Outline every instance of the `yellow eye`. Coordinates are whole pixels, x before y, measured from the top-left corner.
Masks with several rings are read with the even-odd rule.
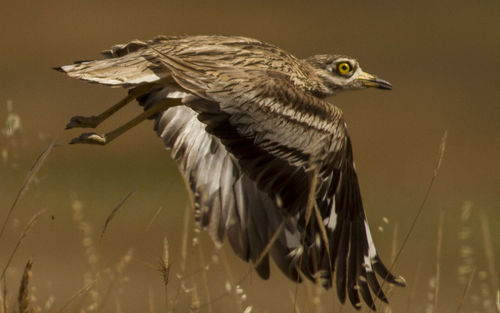
[[[337,70],[340,75],[346,75],[352,72],[352,67],[350,63],[346,62],[342,62],[337,65]]]

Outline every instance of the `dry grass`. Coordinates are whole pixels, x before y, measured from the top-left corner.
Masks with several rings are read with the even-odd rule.
[[[31,258],[26,264],[24,269],[22,278],[18,294],[18,313],[30,313],[34,311],[33,307],[30,309],[29,285],[32,272],[32,266],[33,264]]]
[[[128,199],[136,192],[137,188],[135,188],[135,189],[126,194],[120,201],[116,206],[110,213],[106,219],[102,230],[99,239],[99,244],[101,243],[105,233],[110,223],[119,210],[120,210]]]
[[[168,287],[170,271],[169,255],[168,246],[168,241],[166,237],[164,239],[163,251],[163,255],[161,259],[160,260],[160,272],[163,279],[164,290],[165,306],[165,312],[169,312],[169,303],[168,298],[169,300],[168,291]]]

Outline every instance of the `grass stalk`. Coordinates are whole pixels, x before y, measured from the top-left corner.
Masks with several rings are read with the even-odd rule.
[[[21,282],[18,295],[18,313],[30,313],[34,311],[28,307],[30,307],[29,290],[29,284],[32,272],[32,266],[33,264],[30,258],[25,265]]]
[[[490,280],[491,286],[491,290],[494,291],[499,289],[499,284],[497,271],[495,267],[495,260],[494,251],[490,229],[488,218],[485,212],[481,210],[480,214],[481,224],[485,254],[488,266],[488,270],[491,278]]]
[[[0,230],[0,238],[3,236],[6,226],[18,202],[32,181],[35,176],[38,172],[47,159],[52,150],[56,146],[56,142],[54,139],[42,152],[35,161],[27,175],[12,204],[9,209],[9,210]]]
[[[33,227],[44,212],[44,210],[42,210],[34,215],[27,224],[17,241],[16,245],[11,253],[7,262],[3,269],[1,274],[0,276],[0,280],[2,280],[5,278],[5,274],[14,256],[18,250],[23,241],[31,229]]]
[[[150,229],[152,225],[156,219],[159,215],[163,208],[163,206],[160,206],[155,213],[146,227],[145,232],[148,232]]]
[[[202,268],[202,275],[203,283],[207,299],[208,308],[208,312],[211,313],[213,312],[212,308],[212,304],[210,295],[208,279],[206,271],[206,266],[205,257],[203,251],[203,250],[200,244],[198,244],[199,256],[199,261],[201,262]]]
[[[412,301],[416,298],[416,294],[418,282],[420,277],[421,264],[420,261],[417,265],[415,272],[413,281],[409,288],[408,293],[408,297],[407,297],[405,313],[410,313],[411,311],[411,304],[415,301]]]
[[[160,260],[160,270],[162,277],[164,289],[165,307],[165,312],[168,313],[169,305],[168,288],[170,269],[169,256],[169,252],[168,241],[166,237],[164,237],[163,251],[163,255],[161,259]]]
[[[424,197],[414,218],[413,219],[409,229],[406,235],[403,240],[402,244],[395,257],[394,260],[389,269],[390,272],[398,260],[408,241],[415,228],[415,227],[420,216],[421,215],[426,204],[435,181],[437,177],[443,161],[446,148],[447,136],[448,131],[445,131],[442,138],[439,150],[438,157],[432,176],[427,189],[424,195]],[[385,280],[381,283],[384,284]]]
[[[91,289],[97,281],[97,279],[95,279],[95,280],[85,285],[69,298],[66,302],[57,312],[59,313],[63,313],[69,306],[71,304],[78,298],[83,295],[90,291]]]
[[[462,296],[460,300],[457,308],[455,312],[456,313],[460,313],[462,308],[463,308],[464,303],[469,291],[472,284],[473,278],[474,278],[475,270],[473,270],[470,275],[470,277],[464,289],[463,295]]]
[[[8,311],[8,294],[6,281],[5,276],[4,279],[2,281],[2,313],[7,313]]]
[[[137,188],[132,189],[127,195],[125,195],[115,207],[106,218],[105,223],[101,232],[99,240],[99,244],[100,246],[103,237],[111,221],[119,210],[124,204],[137,190]]]
[[[434,301],[433,305],[434,307],[434,311],[432,312],[437,312],[438,301],[440,282],[440,269],[441,255],[442,241],[443,227],[444,217],[444,213],[445,212],[441,211],[440,214],[438,230],[437,237],[436,252],[435,275]]]
[[[188,232],[190,213],[189,215],[190,209],[186,206],[184,215],[183,226],[183,233],[181,247],[181,257],[180,272],[178,275],[179,280],[183,279],[186,272],[187,256],[188,251],[188,247],[189,231]],[[173,313],[177,312],[176,311],[182,287],[182,283],[179,283],[175,297],[174,296],[172,307]]]

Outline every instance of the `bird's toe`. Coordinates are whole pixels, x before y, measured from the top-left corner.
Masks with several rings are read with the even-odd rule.
[[[70,119],[70,122],[66,125],[66,129],[77,128],[75,127],[82,128],[96,128],[99,123],[96,117],[94,116],[87,117],[81,116],[75,116]]]
[[[80,137],[73,138],[70,142],[70,144],[88,144],[105,145],[106,143],[106,139],[105,135],[101,135],[94,133],[84,133],[79,136]]]

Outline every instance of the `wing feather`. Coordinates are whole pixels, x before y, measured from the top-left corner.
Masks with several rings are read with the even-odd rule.
[[[275,216],[270,218],[265,210],[274,205],[267,195],[258,189],[253,181],[248,178],[241,170],[233,158],[218,140],[205,132],[205,126],[197,118],[197,113],[186,107],[176,107],[168,110],[157,117],[155,129],[164,142],[167,148],[172,149],[172,155],[179,163],[182,171],[195,197],[195,203],[197,220],[201,227],[206,228],[214,241],[220,246],[225,236],[238,256],[247,261],[257,261],[269,240],[269,233],[273,233],[281,224],[283,217],[275,207],[273,211]],[[269,261],[267,255],[256,268],[262,278],[269,278]],[[189,160],[198,158],[200,162],[194,163]],[[142,104],[147,105],[147,98]]]

